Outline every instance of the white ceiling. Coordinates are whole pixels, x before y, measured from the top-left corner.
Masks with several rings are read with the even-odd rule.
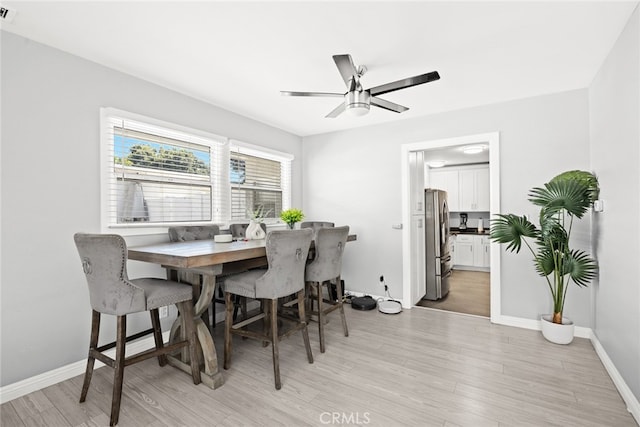
[[[520,2],[458,2],[300,1],[296,2],[246,1],[153,2],[149,1],[108,2],[2,1],[2,6],[17,10],[13,23],[2,23],[2,29],[55,47],[302,136],[317,134],[515,99],[588,87],[638,2]],[[334,120],[323,117],[341,101],[337,98],[281,97],[280,90],[345,92],[344,84],[332,60],[333,54],[351,53],[355,63],[369,68],[362,80],[364,88],[437,70],[442,80],[380,96],[408,107],[409,111],[399,114],[372,107],[371,113],[361,118],[342,115]]]

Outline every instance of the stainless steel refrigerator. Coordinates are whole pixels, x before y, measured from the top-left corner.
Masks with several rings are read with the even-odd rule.
[[[426,294],[422,299],[435,300],[443,298],[448,294],[450,288],[449,281],[452,271],[451,255],[449,251],[449,213],[446,192],[441,190],[425,189],[425,250],[426,264],[425,268],[426,276]]]

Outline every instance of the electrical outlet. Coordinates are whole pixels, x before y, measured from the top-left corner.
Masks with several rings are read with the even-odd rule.
[[[168,317],[169,313],[169,307],[167,306],[163,306],[165,307],[160,307],[159,312],[159,316],[160,318],[164,318]]]

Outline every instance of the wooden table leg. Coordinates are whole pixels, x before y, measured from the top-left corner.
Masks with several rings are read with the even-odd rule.
[[[215,291],[216,275],[222,273],[222,265],[217,265],[212,270],[212,274],[203,276],[203,281],[200,295],[194,307],[194,322],[203,364],[201,366],[201,374],[202,382],[213,389],[220,387],[225,382],[219,368],[215,346],[214,342],[208,327],[201,318],[202,313],[207,310]],[[168,358],[170,364],[188,373],[191,373],[190,362],[187,355],[183,351],[181,359],[174,356]],[[175,342],[177,338],[180,339],[180,320],[178,317],[172,326],[170,334],[170,342]]]

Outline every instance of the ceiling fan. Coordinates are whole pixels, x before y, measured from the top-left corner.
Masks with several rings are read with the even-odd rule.
[[[333,55],[334,61],[348,89],[346,93],[281,91],[281,95],[292,96],[329,97],[343,97],[344,101],[324,117],[334,118],[345,111],[357,117],[368,113],[371,105],[398,113],[404,112],[410,108],[379,98],[378,96],[394,91],[441,79],[437,71],[436,71],[388,83],[364,90],[359,80],[367,70],[365,66],[356,67],[349,54]]]

